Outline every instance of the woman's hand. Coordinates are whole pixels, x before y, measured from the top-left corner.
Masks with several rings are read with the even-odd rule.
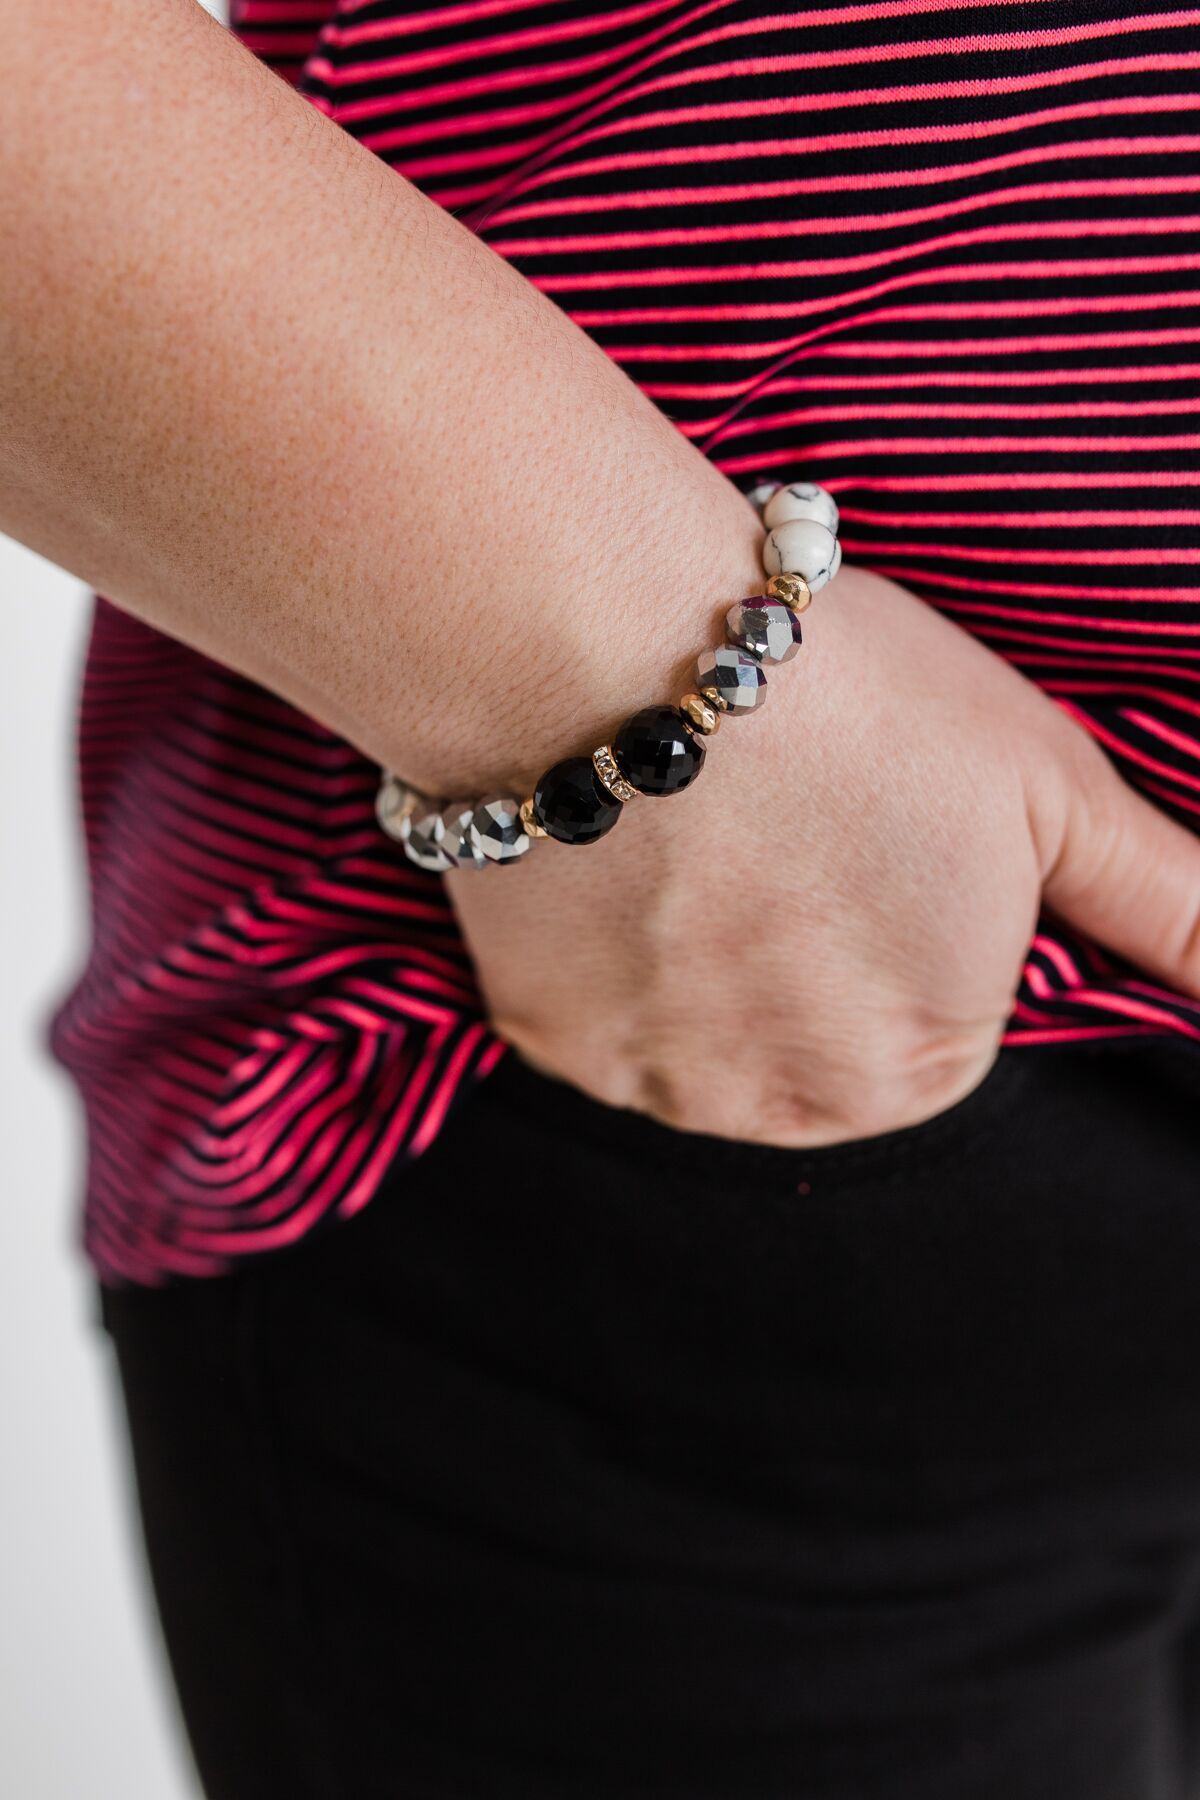
[[[792,1146],[840,1141],[918,1122],[957,1101],[982,1079],[994,1059],[1041,903],[1155,976],[1200,996],[1200,844],[1132,792],[1081,728],[998,658],[897,585],[848,567],[805,615],[805,643],[797,658],[771,674],[762,712],[722,722],[695,787],[672,799],[638,798],[608,837],[584,849],[545,844],[509,871],[448,877],[497,1029],[534,1064],[613,1104],[637,1107],[679,1127]]]

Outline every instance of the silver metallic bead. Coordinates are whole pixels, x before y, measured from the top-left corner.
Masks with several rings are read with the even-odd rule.
[[[375,802],[375,810],[377,821],[384,832],[395,841],[403,841],[403,820],[415,807],[418,802],[418,796],[394,775],[384,771]]]
[[[508,795],[492,793],[476,803],[470,822],[471,842],[487,861],[501,863],[514,861],[530,849],[531,840],[520,817],[521,800]]]
[[[439,846],[455,867],[462,869],[479,869],[487,866],[488,860],[475,845],[472,834],[472,826],[475,810],[475,802],[451,803],[444,811],[444,831]]]
[[[444,822],[441,811],[434,803],[425,801],[405,817],[402,828],[402,840],[406,854],[416,865],[429,872],[443,872],[453,866],[440,847],[444,829]]]
[[[714,690],[725,703],[725,710],[731,713],[747,712],[759,706],[765,697],[766,678],[758,661],[745,651],[732,646],[724,645],[703,651],[697,661],[697,683],[703,694],[707,688]]]
[[[836,534],[839,521],[839,511],[832,495],[819,485],[809,482],[800,481],[779,487],[764,505],[763,520],[768,530],[792,521],[807,520],[822,524],[832,533]]]
[[[763,598],[741,601],[730,607],[726,615],[727,633],[731,643],[746,651],[760,662],[783,663],[795,656],[802,642],[800,618],[786,605]]]
[[[767,574],[793,573],[801,575],[814,595],[830,581],[838,540],[823,524],[809,520],[793,520],[782,524],[769,532],[763,545],[763,563]]]

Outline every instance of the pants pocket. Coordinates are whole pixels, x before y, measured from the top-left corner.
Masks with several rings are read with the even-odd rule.
[[[1037,1073],[1035,1055],[1026,1050],[1004,1046],[981,1081],[969,1093],[945,1109],[916,1124],[826,1146],[791,1148],[734,1140],[665,1125],[647,1115],[598,1101],[576,1086],[539,1072],[511,1048],[488,1085],[494,1099],[535,1123],[541,1140],[550,1134],[593,1144],[611,1153],[616,1147],[642,1164],[681,1174],[702,1173],[735,1184],[741,1181],[793,1189],[808,1176],[843,1179],[867,1177],[889,1167],[913,1170],[955,1155],[1013,1118]]]

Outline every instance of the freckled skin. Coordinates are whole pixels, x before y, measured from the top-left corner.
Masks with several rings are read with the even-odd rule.
[[[128,611],[272,688],[428,793],[527,792],[551,763],[595,749],[632,711],[684,694],[731,601],[761,589],[760,526],[746,502],[591,342],[518,274],[256,63],[191,0],[0,0],[7,69],[0,129],[0,527],[70,569]],[[1040,899],[1159,978],[1200,995],[1200,845],[1127,789],[1076,725],[990,653],[892,584],[845,569],[805,616],[804,650],[771,678],[765,707],[724,724],[701,776],[685,794],[636,802],[603,841],[586,848],[541,843],[513,869],[448,877],[498,1025],[537,1062],[598,1094],[702,1129],[791,1143],[828,1141],[921,1118],[965,1093],[989,1065]]]

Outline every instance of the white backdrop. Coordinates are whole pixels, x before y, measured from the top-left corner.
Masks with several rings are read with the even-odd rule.
[[[0,996],[0,1089],[7,1182],[0,1219],[0,1794],[12,1800],[199,1800],[161,1649],[141,1556],[112,1364],[77,1241],[82,1155],[80,1123],[70,1084],[39,1047],[47,1015],[79,967],[86,948],[85,893],[74,781],[74,717],[89,601],[77,582],[0,535]],[[201,0],[210,12],[225,17],[224,0]]]
[[[0,1237],[0,1793],[12,1800],[196,1800],[198,1790],[181,1737],[141,1564],[107,1342],[94,1319],[92,1291],[77,1244],[77,1216],[82,1166],[80,1124],[72,1087],[39,1047],[48,1013],[78,968],[86,945],[82,851],[77,824],[73,758],[75,704],[89,603],[78,582],[0,537],[0,959],[0,1069],[5,1155]]]

